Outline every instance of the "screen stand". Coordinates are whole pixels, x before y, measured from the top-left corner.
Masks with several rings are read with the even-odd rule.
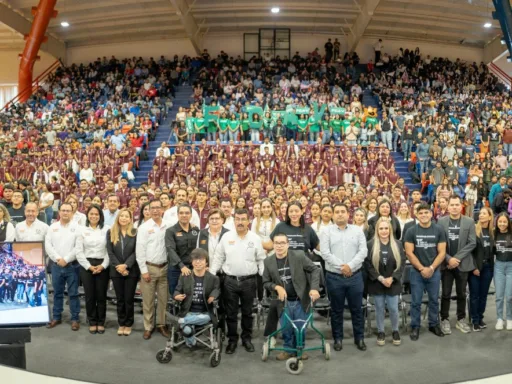
[[[23,328],[0,328],[0,364],[23,369],[26,369],[26,361],[25,344],[31,342],[31,329],[27,327]]]

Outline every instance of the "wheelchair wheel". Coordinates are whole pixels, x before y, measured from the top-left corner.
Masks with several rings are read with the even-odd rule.
[[[269,346],[267,342],[266,341],[263,345],[262,350],[262,354],[261,358],[263,362],[266,362],[268,360],[269,352]]]
[[[326,342],[324,348],[324,356],[326,360],[330,360],[331,355],[331,351],[330,344]]]
[[[210,356],[210,363],[211,367],[215,368],[216,367],[220,364],[221,360],[221,355],[220,350],[217,354],[217,352],[212,352],[212,354]]]
[[[297,375],[301,373],[303,369],[303,361],[296,358],[291,358],[286,361],[286,368],[289,373],[295,375]]]
[[[172,359],[172,353],[171,351],[167,351],[164,349],[157,352],[156,357],[157,361],[162,364],[166,364],[170,362]]]

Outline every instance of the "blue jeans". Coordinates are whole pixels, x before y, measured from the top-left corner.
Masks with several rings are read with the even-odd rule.
[[[310,142],[316,143],[316,142],[318,138],[320,133],[318,132],[311,132],[310,130],[309,134],[309,138]]]
[[[439,324],[439,293],[441,277],[440,269],[436,270],[430,279],[426,279],[422,277],[420,272],[414,268],[411,268],[410,277],[411,292],[412,296],[410,313],[411,317],[411,328],[419,328],[421,321],[421,309],[423,293],[426,289],[428,297],[428,323],[429,327],[433,327]]]
[[[420,177],[423,173],[428,172],[428,166],[429,160],[427,159],[419,159],[420,175]]]
[[[168,278],[169,292],[171,297],[174,297],[174,292],[178,284],[179,278],[181,274],[181,271],[179,267],[169,267],[167,276]]]
[[[294,329],[292,325],[289,320],[285,318],[285,311],[289,318],[293,321],[295,325],[300,331],[304,325],[307,318],[307,314],[305,313],[299,300],[295,301],[287,301],[287,307],[283,311],[280,318],[281,326],[285,327],[282,332],[284,343],[284,348],[290,348],[294,349],[297,348],[297,341],[295,337]],[[302,337],[305,343],[305,331]]]
[[[470,296],[470,315],[473,324],[478,324],[483,320],[489,289],[493,276],[493,270],[490,265],[490,263],[484,263],[480,272],[480,276],[476,276],[470,271],[468,281]]]
[[[410,159],[411,155],[412,145],[413,147],[413,141],[411,140],[404,140],[403,143],[403,148],[404,158],[406,159]]]
[[[229,135],[227,131],[225,132],[220,131],[219,134],[219,136],[221,143],[228,143],[229,139]]]
[[[254,144],[255,143],[260,141],[260,131],[257,129],[251,129],[251,140]]]
[[[236,142],[237,140],[238,135],[238,131],[232,132],[234,131],[229,130],[228,132],[229,140],[232,140]]]
[[[504,262],[496,260],[494,268],[494,281],[496,293],[495,299],[496,301],[497,318],[503,320],[512,320],[512,262]],[[503,308],[506,299],[506,319],[503,316]]]
[[[512,154],[512,144],[510,144],[504,143],[504,151],[506,152],[507,156],[511,154]]]
[[[16,295],[16,300],[25,302],[24,297],[25,289],[25,285],[26,284],[20,283],[17,284]]]
[[[354,337],[354,340],[357,342],[364,339],[364,324],[362,304],[364,286],[362,274],[358,273],[350,277],[346,278],[339,274],[327,272],[326,277],[326,284],[327,290],[331,304],[331,310],[332,314],[331,325],[333,337],[334,341],[341,341],[343,338],[343,315],[346,299],[351,314]]]
[[[393,139],[392,137],[393,151],[396,152],[397,152],[398,146],[398,140],[399,140],[401,136],[397,132],[393,131]]]
[[[186,338],[186,345],[192,346],[196,344],[195,336],[193,336],[195,331],[194,326],[199,326],[208,324],[210,321],[210,317],[208,313],[198,313],[188,312],[184,318],[179,318],[178,322],[185,336],[190,335],[193,335]]]
[[[45,209],[46,221],[47,225],[51,225],[53,218],[53,207],[51,206]]]
[[[382,131],[381,134],[381,139],[382,141],[389,150],[391,150],[393,149],[392,138],[392,132],[391,130],[386,132]]]
[[[384,332],[385,311],[386,305],[388,309],[392,327],[392,331],[398,331],[399,327],[398,295],[393,296],[389,295],[374,295],[375,306],[376,320],[378,332]]]
[[[54,292],[53,320],[61,320],[62,316],[64,300],[64,291],[67,284],[67,291],[68,289],[69,304],[71,315],[71,321],[79,321],[80,306],[80,302],[78,294],[78,281],[77,268],[73,265],[69,264],[63,268],[54,263],[51,269]]]
[[[341,133],[339,132],[334,132],[333,131],[332,136],[334,139],[335,143],[339,143],[341,140]]]
[[[324,130],[323,133],[322,140],[322,144],[324,145],[329,143],[331,138],[331,134],[329,130]]]
[[[208,132],[207,135],[207,141],[216,141],[216,132]]]

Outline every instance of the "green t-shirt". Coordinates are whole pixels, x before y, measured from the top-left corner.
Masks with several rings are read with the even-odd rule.
[[[314,116],[311,116],[308,121],[308,122],[310,126],[310,131],[313,132],[319,132],[320,129],[318,121]]]
[[[343,128],[343,132],[346,133],[347,131],[347,129],[350,125],[350,120],[346,119],[342,121],[341,124]]]
[[[327,131],[330,129],[330,121],[328,120],[323,120],[321,121],[322,129],[322,130]]]
[[[215,120],[210,120],[210,122],[209,122],[207,131],[210,132],[216,132],[217,130],[217,125]]]
[[[220,118],[218,124],[219,122],[219,127],[221,132],[225,132],[228,128],[229,120],[226,118]]]
[[[301,132],[305,132],[308,124],[308,120],[306,119],[298,119],[298,131]]]
[[[376,128],[379,123],[378,119],[374,117],[367,117],[366,120],[365,125],[367,128],[369,124],[372,124],[373,128]]]
[[[245,131],[249,130],[250,124],[250,123],[249,119],[243,119],[241,122],[242,130]]]
[[[195,118],[191,117],[187,117],[185,121],[185,124],[187,129],[187,133],[190,134],[194,133],[195,132],[194,121],[195,123]]]
[[[235,119],[236,120],[229,120],[229,121],[228,125],[230,130],[234,132],[234,131],[238,130],[239,126],[239,121]]]
[[[350,120],[355,122],[355,126],[359,128],[360,128],[360,123],[361,125],[362,119],[359,117],[354,117]]]
[[[341,133],[341,129],[342,121],[338,119],[334,119],[330,121],[330,126],[332,127],[333,131],[333,132],[340,133]]]
[[[263,123],[260,119],[259,121],[254,121],[250,123],[250,128],[254,130],[261,130]]]
[[[196,133],[205,133],[205,119],[201,117],[199,118],[195,118],[195,129]]]
[[[263,121],[263,126],[265,130],[271,130],[274,124],[272,118],[265,118],[264,116]]]

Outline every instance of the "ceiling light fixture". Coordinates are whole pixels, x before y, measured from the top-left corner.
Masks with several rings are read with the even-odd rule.
[[[492,27],[492,23],[488,22],[484,24],[484,27],[487,28],[491,28]]]
[[[68,22],[64,21],[62,23],[61,21],[61,26],[64,27],[69,27],[70,25]]]
[[[280,8],[278,7],[273,7],[272,9],[271,7],[271,12],[275,14],[279,13],[280,12]]]

